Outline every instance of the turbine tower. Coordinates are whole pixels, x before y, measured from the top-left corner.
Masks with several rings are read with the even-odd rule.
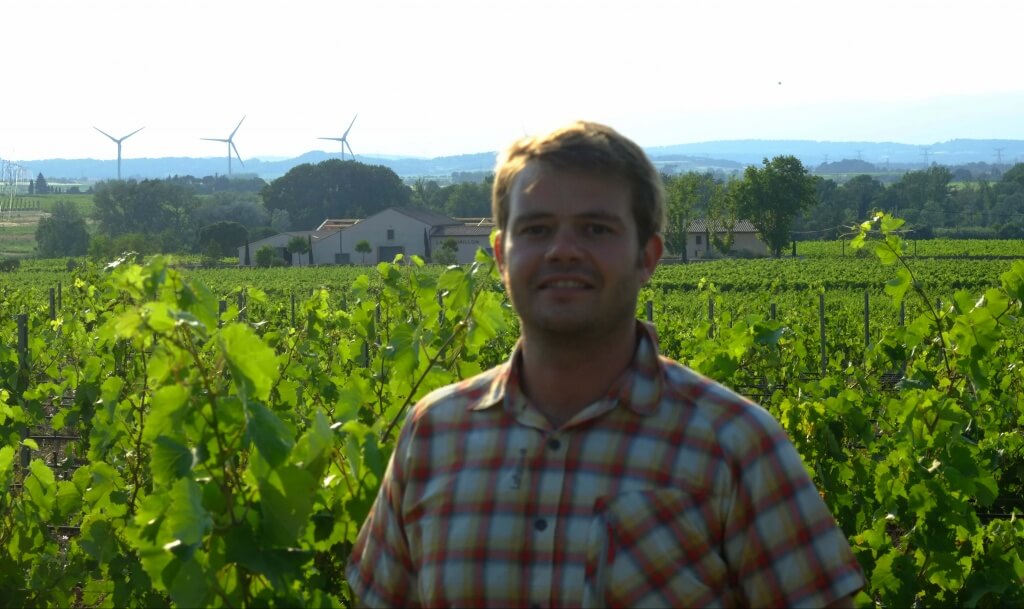
[[[232,172],[232,150],[238,159],[243,168],[244,164],[233,142],[233,138],[246,117],[244,115],[236,127],[226,139],[214,138],[199,138],[203,140],[210,141],[223,142],[227,144],[228,175],[230,176]]]
[[[120,138],[120,139],[114,137],[94,126],[96,130],[116,143],[117,147],[117,179],[122,180],[121,171],[122,147],[123,141],[145,128],[145,127],[140,128],[133,132]]]
[[[354,154],[348,142],[347,137],[358,115],[357,113],[352,120],[349,126],[341,137],[319,137],[318,139],[337,141],[341,142],[341,146],[342,160],[344,160],[346,146],[354,161]]]

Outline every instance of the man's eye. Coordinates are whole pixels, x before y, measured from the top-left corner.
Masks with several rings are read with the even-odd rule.
[[[597,235],[604,235],[609,234],[612,232],[611,228],[606,225],[600,224],[591,224],[587,226],[587,230],[590,234]]]
[[[539,236],[547,233],[547,227],[543,225],[527,225],[521,229],[520,233],[524,235],[535,236]]]

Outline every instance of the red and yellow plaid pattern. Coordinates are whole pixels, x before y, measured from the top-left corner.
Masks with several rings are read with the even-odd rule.
[[[865,584],[861,570],[785,432],[765,410],[718,384],[658,354],[653,328],[638,324],[640,338],[632,366],[615,383],[606,398],[590,405],[559,429],[554,430],[518,387],[518,347],[508,363],[463,382],[431,393],[412,410],[402,430],[375,505],[360,532],[347,573],[352,589],[366,606],[578,607],[823,606],[859,590]]]

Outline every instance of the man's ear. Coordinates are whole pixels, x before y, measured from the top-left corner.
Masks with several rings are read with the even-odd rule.
[[[642,249],[640,263],[643,270],[641,283],[645,284],[653,274],[663,254],[663,237],[659,234],[654,234],[649,239]]]
[[[501,230],[497,230],[494,235],[493,242],[493,252],[499,271],[503,273],[504,271],[503,233]]]

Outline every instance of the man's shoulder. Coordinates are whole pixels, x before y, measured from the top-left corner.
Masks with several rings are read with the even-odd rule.
[[[755,443],[760,444],[772,439],[777,439],[785,434],[777,420],[763,407],[725,385],[663,355],[660,359],[665,382],[663,401],[671,406],[664,414],[687,412],[687,418],[693,423],[705,426],[713,434],[724,449],[745,449]]]
[[[434,389],[418,401],[410,414],[410,421],[415,423],[427,417],[433,420],[453,420],[465,418],[473,410],[493,405],[500,397],[500,385],[504,375],[507,374],[507,363],[487,370],[467,379]]]

